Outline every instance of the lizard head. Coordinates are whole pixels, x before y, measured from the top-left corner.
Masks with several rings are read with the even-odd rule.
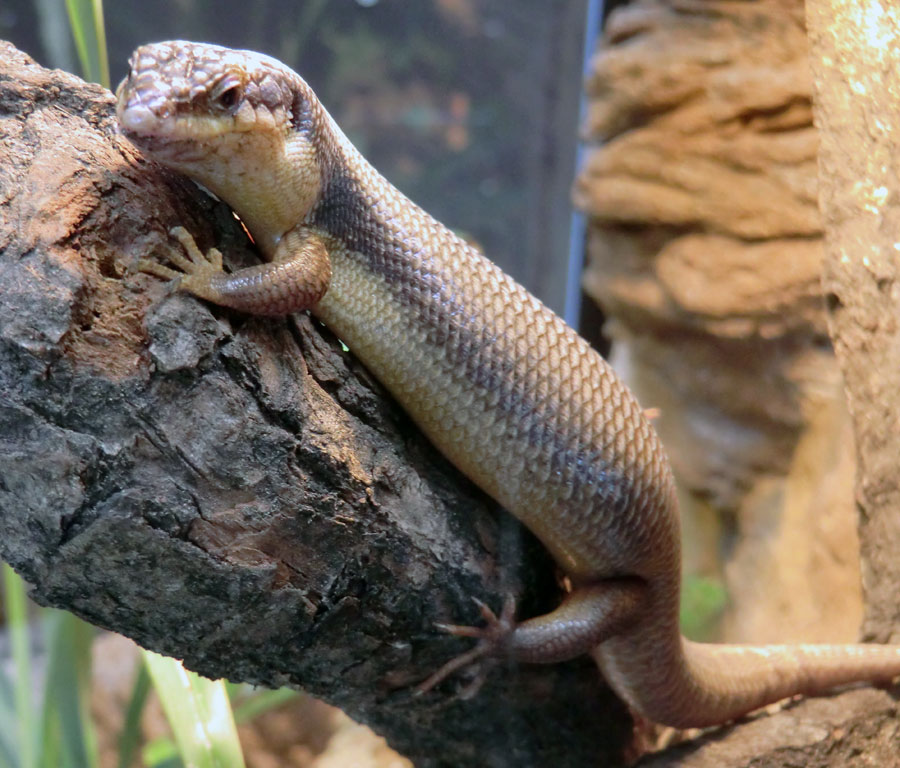
[[[297,74],[276,60],[258,53],[182,41],[172,41],[141,46],[131,56],[128,75],[117,88],[117,116],[122,133],[147,156],[196,180],[234,208],[263,248],[299,223],[317,201],[328,164],[323,148],[332,145],[323,134],[331,123],[311,89]]]

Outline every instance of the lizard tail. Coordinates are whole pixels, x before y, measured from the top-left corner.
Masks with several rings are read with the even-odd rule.
[[[900,675],[900,647],[872,644],[733,645],[698,643],[679,637],[680,649],[671,648],[682,662],[663,666],[646,658],[644,666],[629,667],[633,674],[622,675],[621,653],[610,654],[599,648],[596,656],[607,678],[620,695],[649,719],[676,727],[702,727],[737,718],[755,709],[794,695],[816,695],[838,686],[859,682],[889,683]],[[644,669],[641,680],[634,680],[634,669]],[[639,658],[631,658],[630,664],[640,664]],[[632,655],[648,649],[635,648]]]

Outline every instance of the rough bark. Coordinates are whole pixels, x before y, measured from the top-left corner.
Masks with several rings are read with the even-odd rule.
[[[896,696],[875,689],[859,689],[834,696],[810,699],[771,715],[758,717],[737,727],[697,739],[640,762],[638,768],[800,768],[865,768],[869,766],[897,766],[900,729]]]
[[[819,194],[827,238],[823,281],[835,350],[843,373],[856,438],[858,469],[856,498],[859,510],[864,583],[867,597],[864,636],[884,642],[900,640],[900,472],[900,262],[900,188],[897,171],[900,166],[900,119],[896,97],[900,90],[900,13],[895,3],[884,0],[843,0],[838,3],[810,0],[807,7],[816,93],[816,121],[821,134]]]
[[[371,725],[419,765],[582,765],[615,761],[629,735],[627,714],[603,686],[590,662],[516,669],[498,664],[474,700],[455,699],[456,682],[416,699],[410,687],[471,643],[436,633],[434,621],[477,622],[474,595],[498,607],[506,591],[523,594],[523,613],[543,611],[559,598],[553,567],[539,547],[432,449],[356,360],[306,314],[278,322],[244,317],[174,294],[160,281],[129,271],[136,259],[165,249],[168,228],[183,223],[205,247],[217,243],[232,264],[253,259],[246,237],[229,212],[190,184],[146,162],[115,134],[112,95],[66,74],[44,70],[8,44],[0,48],[0,555],[28,580],[36,601],[70,610],[99,626],[114,629],[207,675],[269,686],[297,685]]]

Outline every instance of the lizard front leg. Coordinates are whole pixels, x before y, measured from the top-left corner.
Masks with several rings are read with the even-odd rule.
[[[171,267],[144,259],[138,262],[138,270],[166,279],[177,280],[179,289],[216,304],[252,314],[278,316],[313,307],[327,291],[331,277],[331,264],[327,249],[322,239],[306,227],[298,226],[285,234],[278,243],[270,262],[240,269],[230,273],[224,271],[221,252],[214,248],[203,254],[188,231],[182,227],[175,227],[170,232],[179,242],[186,255],[174,248],[166,255]]]

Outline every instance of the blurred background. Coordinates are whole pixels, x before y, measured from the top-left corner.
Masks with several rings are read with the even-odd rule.
[[[596,29],[599,3],[582,0],[337,0],[259,0],[250,3],[203,0],[119,1],[105,5],[105,19],[112,87],[123,78],[130,52],[140,44],[169,39],[189,39],[266,52],[287,64],[304,77],[357,147],[392,183],[438,219],[479,244],[490,257],[560,313],[564,308],[571,220],[570,192],[574,171],[586,28]],[[81,72],[62,0],[4,0],[0,5],[0,34],[46,66]]]

